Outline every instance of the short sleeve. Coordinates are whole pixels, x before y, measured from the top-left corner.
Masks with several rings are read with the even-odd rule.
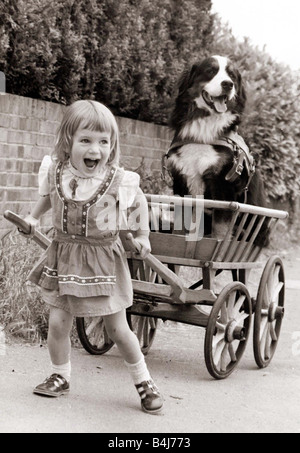
[[[50,191],[49,183],[48,178],[48,172],[50,167],[52,163],[52,159],[49,155],[45,155],[43,159],[40,167],[38,175],[39,191],[39,195],[41,196],[45,196],[49,195]]]
[[[129,171],[125,171],[125,174],[119,188],[119,201],[121,210],[129,209],[133,204],[137,194],[139,190],[140,182],[140,177],[137,173]]]

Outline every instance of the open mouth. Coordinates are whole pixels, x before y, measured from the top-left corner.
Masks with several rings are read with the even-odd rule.
[[[227,107],[228,97],[227,95],[223,95],[215,97],[210,95],[207,91],[203,90],[202,92],[202,96],[204,100],[209,107],[213,108],[219,113],[223,113],[227,111]]]
[[[95,169],[99,162],[99,159],[97,159],[85,158],[84,161],[85,166],[90,170],[91,170]]]

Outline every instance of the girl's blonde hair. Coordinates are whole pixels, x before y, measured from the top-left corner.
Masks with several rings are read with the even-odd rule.
[[[118,165],[120,153],[119,144],[119,132],[117,123],[115,118],[111,111],[105,106],[99,102],[91,100],[79,100],[70,105],[66,110],[62,121],[58,130],[56,143],[53,153],[53,157],[62,162],[66,161],[69,158],[73,142],[73,136],[79,128],[102,132],[106,132],[110,134],[111,144],[111,153],[108,162],[111,165]]]

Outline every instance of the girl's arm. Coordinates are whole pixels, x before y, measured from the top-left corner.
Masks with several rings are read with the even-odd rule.
[[[141,189],[140,188],[134,200],[133,206],[137,206],[139,215],[138,217],[136,235],[135,239],[141,246],[140,256],[143,258],[148,255],[151,251],[151,247],[149,239],[150,230],[149,229],[149,219],[148,204],[146,198]]]
[[[51,207],[51,203],[49,194],[46,196],[40,196],[40,197],[37,202],[32,211],[25,219],[28,223],[34,226],[38,223],[38,221],[42,215],[46,213]]]

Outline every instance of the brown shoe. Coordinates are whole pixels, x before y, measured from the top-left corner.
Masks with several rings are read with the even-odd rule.
[[[53,374],[48,378],[41,384],[36,387],[33,391],[34,395],[35,394],[52,397],[58,397],[70,391],[70,386],[68,382],[67,382],[65,378],[58,374]]]
[[[141,405],[143,410],[148,413],[155,414],[161,411],[163,406],[163,398],[155,384],[153,380],[144,381],[135,386],[141,398]]]

